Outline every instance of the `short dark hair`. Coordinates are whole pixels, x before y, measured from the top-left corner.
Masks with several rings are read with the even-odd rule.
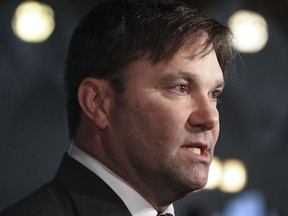
[[[65,85],[67,96],[67,112],[69,135],[72,140],[78,128],[81,114],[81,109],[78,102],[77,95],[78,88],[82,80],[87,77],[96,77],[110,81],[112,86],[118,91],[124,91],[123,80],[125,76],[125,68],[132,62],[145,56],[154,63],[171,59],[182,46],[196,37],[197,33],[205,32],[209,35],[205,45],[212,45],[216,53],[220,65],[224,73],[232,59],[231,38],[232,34],[228,28],[183,0],[113,0],[103,2],[97,6],[81,20],[73,33],[69,47],[65,75]]]

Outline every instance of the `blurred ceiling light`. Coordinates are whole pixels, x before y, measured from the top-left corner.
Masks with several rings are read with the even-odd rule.
[[[231,193],[235,193],[240,191],[245,187],[247,179],[247,174],[245,166],[241,161],[235,159],[231,159],[223,162],[223,168],[222,179],[220,187],[219,187],[222,191]]]
[[[216,188],[220,185],[222,178],[222,164],[219,158],[215,156],[214,157],[210,166],[209,172],[208,181],[204,189],[208,189],[211,190]]]
[[[259,14],[255,12],[247,10],[240,10],[235,13],[230,17],[228,21],[228,25],[231,29],[235,37],[234,45],[237,50],[244,53],[253,53],[258,52],[264,48],[268,40],[268,27],[266,22],[264,18]]]
[[[12,27],[15,35],[25,42],[36,43],[42,42],[49,38],[53,31],[55,27],[54,17],[54,13],[52,9],[49,5],[42,3],[34,1],[25,1],[18,6],[15,12],[12,22]]]

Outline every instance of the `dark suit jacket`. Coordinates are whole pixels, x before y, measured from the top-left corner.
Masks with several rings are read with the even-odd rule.
[[[54,180],[43,186],[22,200],[4,210],[4,211],[0,213],[0,216],[93,216],[131,216],[131,214],[123,202],[115,192],[103,181],[96,175],[84,166],[66,154],[65,155],[58,172]]]

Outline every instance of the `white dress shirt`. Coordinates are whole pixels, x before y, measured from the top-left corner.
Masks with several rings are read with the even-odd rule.
[[[85,166],[93,172],[98,176],[111,187],[114,191],[123,201],[133,216],[155,216],[159,213],[151,206],[151,204],[144,199],[139,193],[135,191],[131,185],[130,185],[124,180],[118,176],[110,170],[104,165],[100,162],[94,158],[82,151],[74,145],[72,145],[68,152],[69,156],[70,156]],[[174,208],[172,203],[165,212],[174,215]]]

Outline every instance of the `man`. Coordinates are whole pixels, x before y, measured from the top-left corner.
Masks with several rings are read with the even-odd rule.
[[[228,65],[232,59],[231,45],[231,34],[229,29],[190,5],[178,0],[112,0],[100,4],[83,18],[73,34],[69,48],[65,78],[68,120],[70,137],[73,142],[71,149],[65,156],[55,179],[13,206],[4,211],[1,215],[86,215],[121,215],[154,216],[164,214],[175,215],[172,203],[205,186],[207,180],[209,167],[219,132],[219,116],[217,108],[217,100],[224,87],[224,76]]]

